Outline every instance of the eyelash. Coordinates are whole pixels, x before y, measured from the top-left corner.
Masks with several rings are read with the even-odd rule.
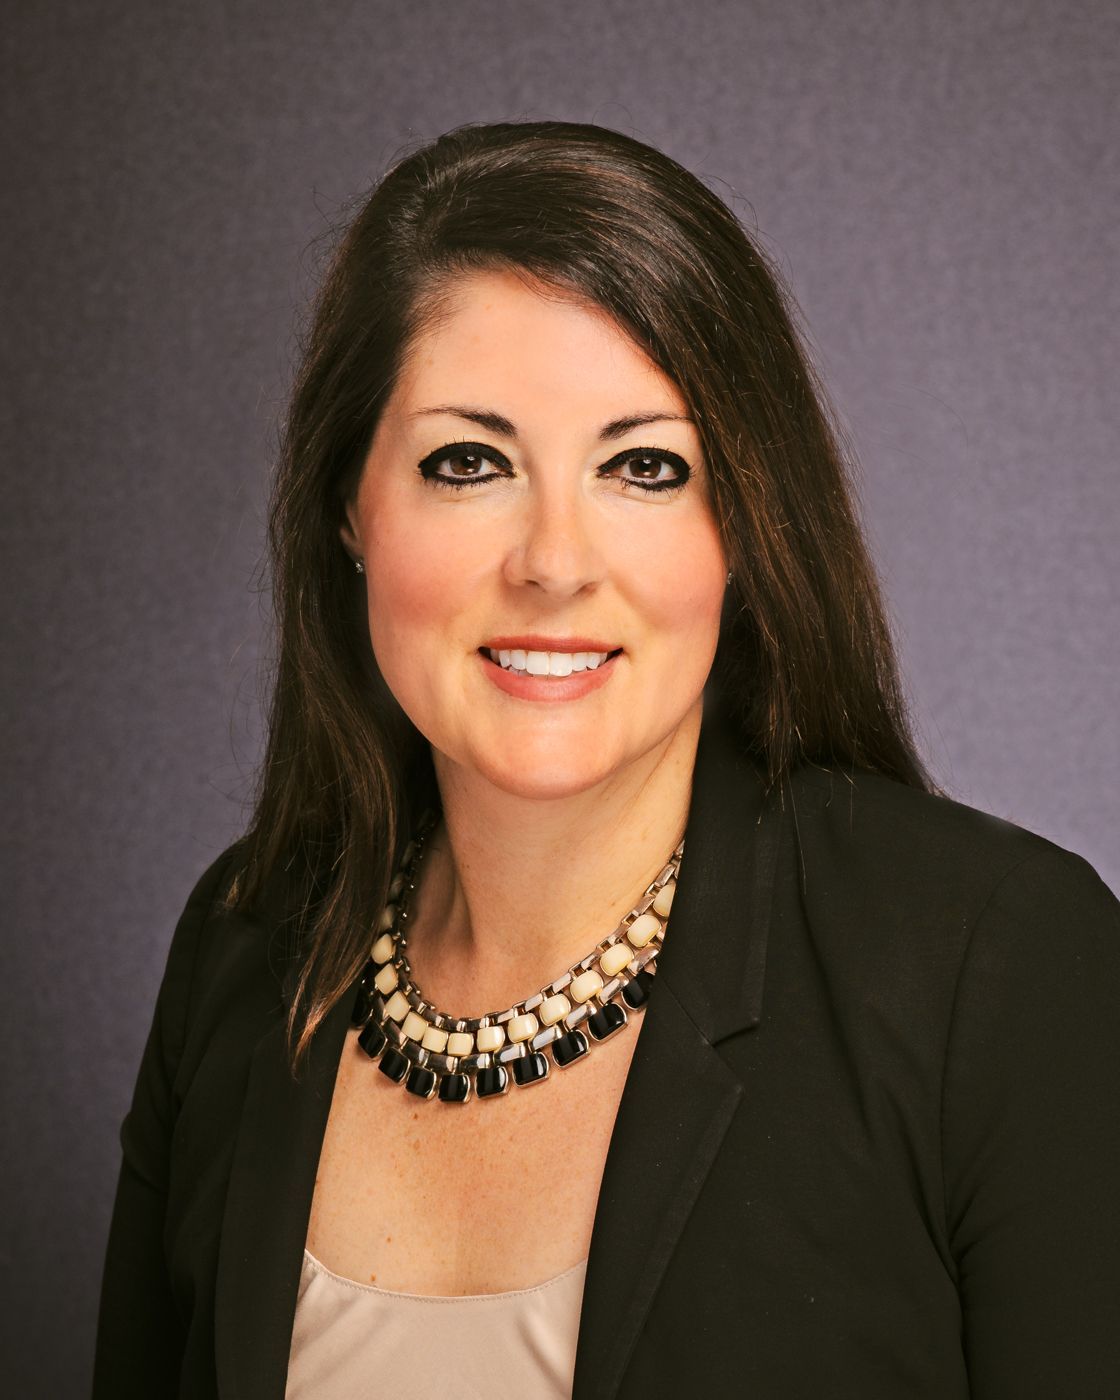
[[[509,463],[492,449],[481,444],[466,442],[454,442],[445,445],[421,460],[417,469],[426,482],[442,486],[447,486],[454,490],[481,485],[499,478],[500,474],[455,479],[437,474],[434,468],[453,457],[477,457],[493,464],[508,467]],[[684,488],[691,475],[691,470],[685,461],[677,454],[653,448],[636,448],[614,457],[599,470],[604,472],[638,459],[645,459],[666,463],[675,468],[680,475],[680,480],[660,483],[646,483],[619,477],[620,484],[627,490],[636,490],[648,495],[676,492]]]

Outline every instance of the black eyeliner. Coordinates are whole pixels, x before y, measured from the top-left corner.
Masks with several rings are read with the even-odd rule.
[[[638,489],[648,494],[682,489],[692,476],[692,469],[679,454],[663,449],[648,447],[639,447],[624,450],[607,461],[599,470],[603,472],[636,459],[646,459],[656,462],[664,462],[675,468],[680,475],[680,480],[658,483],[619,479],[625,489]]]
[[[456,479],[439,475],[433,469],[443,461],[453,457],[474,457],[509,470],[510,464],[503,454],[484,444],[468,441],[452,441],[430,452],[417,464],[417,470],[425,481],[447,486],[454,490],[487,483],[500,478],[505,472]],[[692,469],[680,455],[668,450],[649,447],[636,447],[617,453],[597,470],[604,474],[628,462],[638,459],[667,463],[679,473],[679,480],[658,483],[619,478],[620,485],[627,490],[638,490],[647,495],[681,490],[692,477]]]

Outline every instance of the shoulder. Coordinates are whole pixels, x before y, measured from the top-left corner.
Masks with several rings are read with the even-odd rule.
[[[239,876],[246,852],[246,839],[242,837],[234,841],[218,854],[196,877],[187,897],[183,915],[193,923],[200,925],[229,894]]]
[[[195,878],[175,927],[160,994],[165,1016],[181,1047],[195,1036],[205,1037],[220,1018],[228,1017],[232,1009],[251,1009],[256,1018],[277,1006],[285,965],[285,941],[288,929],[282,891],[276,880],[271,880],[250,913],[236,909],[238,882],[243,879],[248,850],[245,836],[223,849]]]
[[[220,918],[241,874],[247,844],[243,837],[226,846],[195,878],[176,925],[170,951],[170,960],[194,963],[206,934]]]
[[[243,838],[226,847],[196,877],[177,920],[168,951],[166,966],[161,985],[160,998],[167,1015],[184,1014],[189,997],[200,947],[207,929],[235,879],[244,844]]]
[[[785,787],[794,836],[808,876],[815,869],[837,882],[845,872],[848,884],[863,885],[870,881],[887,892],[907,891],[938,903],[963,899],[974,910],[1004,886],[1009,893],[1019,881],[1051,880],[1090,896],[1097,886],[1108,892],[1092,865],[1080,855],[1023,826],[944,795],[927,793],[868,770],[834,770],[804,765],[795,770]]]
[[[941,795],[926,793],[872,772],[798,767],[775,799],[785,802],[789,870],[814,946],[839,978],[851,978],[854,994],[862,998],[888,986],[910,1012],[930,998],[947,1014],[977,930],[1001,927],[1007,956],[1019,958],[1024,977],[1038,979],[1057,961],[1089,956],[1112,958],[1120,951],[1117,923],[1120,903],[1085,858],[1015,823]]]

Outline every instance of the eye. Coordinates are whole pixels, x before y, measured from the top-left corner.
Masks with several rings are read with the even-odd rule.
[[[605,474],[621,467],[630,469],[630,475],[620,475],[617,479],[624,488],[642,490],[649,494],[657,492],[669,492],[681,489],[691,477],[691,470],[685,461],[676,453],[650,448],[642,448],[621,454],[603,466],[600,470]],[[662,474],[666,466],[677,475],[665,478]]]
[[[427,481],[455,489],[483,484],[502,476],[504,472],[484,472],[485,463],[508,465],[494,450],[477,443],[458,442],[445,445],[426,456],[418,465],[417,469],[423,478]],[[446,466],[448,471],[440,470]]]

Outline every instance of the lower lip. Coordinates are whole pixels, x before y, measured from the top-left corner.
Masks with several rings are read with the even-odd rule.
[[[594,669],[575,672],[566,677],[551,676],[519,675],[503,668],[480,650],[477,654],[488,676],[499,689],[516,698],[538,701],[567,701],[579,699],[606,684],[622,652],[617,653]]]

